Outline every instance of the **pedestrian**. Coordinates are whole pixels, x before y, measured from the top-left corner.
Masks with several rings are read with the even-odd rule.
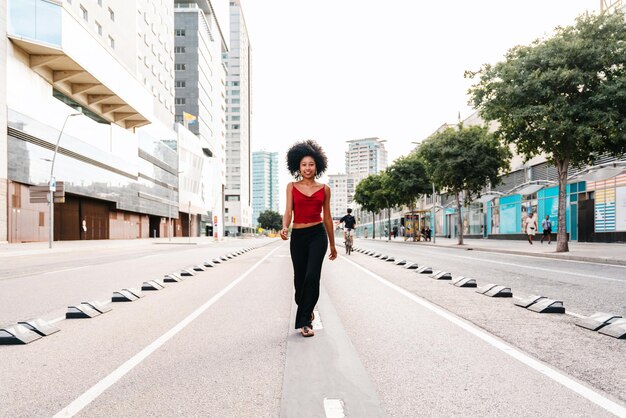
[[[535,236],[537,229],[537,223],[533,216],[533,213],[531,212],[526,219],[525,223],[526,227],[526,232],[528,240],[531,245],[533,244],[533,237]]]
[[[316,181],[327,169],[327,158],[323,150],[314,140],[296,142],[287,152],[287,168],[296,181],[287,185],[286,209],[283,218],[283,228],[280,233],[282,239],[287,241],[288,227],[292,226],[290,250],[294,274],[295,302],[298,306],[295,321],[295,329],[299,329],[303,337],[310,337],[314,335],[312,324],[314,317],[314,309],[319,298],[320,278],[323,260],[330,242],[330,260],[336,259],[337,255],[334,239],[333,223],[330,207],[331,190],[329,186]]]
[[[544,239],[548,238],[548,244],[551,244],[551,234],[552,230],[551,227],[551,223],[549,215],[546,215],[545,219],[543,221],[542,219],[542,224],[543,234],[541,239],[541,243],[543,243]]]
[[[425,231],[426,235],[426,239],[427,241],[431,241],[431,236],[432,232],[430,228],[430,226],[427,226]]]
[[[366,225],[364,228],[364,238],[367,239],[368,237],[368,228]]]
[[[405,237],[405,227],[406,226],[402,225],[400,227],[400,235],[401,237]]]
[[[398,234],[398,229],[397,225],[395,225],[392,230],[392,234],[394,239],[396,239]]]

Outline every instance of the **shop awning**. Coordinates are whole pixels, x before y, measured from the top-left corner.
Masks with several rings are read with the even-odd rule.
[[[514,192],[517,194],[522,195],[529,195],[533,194],[542,189],[546,187],[546,185],[538,184],[530,184]]]
[[[592,170],[577,177],[577,180],[592,182],[607,180],[617,176],[621,174],[625,171],[624,167],[606,167],[595,170]]]
[[[476,202],[484,204],[485,204],[493,200],[498,197],[500,196],[496,194],[483,194],[474,201]]]

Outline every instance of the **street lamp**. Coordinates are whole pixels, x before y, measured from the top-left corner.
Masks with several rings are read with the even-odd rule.
[[[56,181],[54,177],[54,167],[60,141],[65,127],[67,122],[70,117],[82,115],[81,111],[67,115],[58,136],[56,143],[51,165],[50,177],[49,182],[49,211],[50,221],[49,244],[49,248],[52,248],[52,244],[54,237],[54,195],[53,195],[56,190]]]

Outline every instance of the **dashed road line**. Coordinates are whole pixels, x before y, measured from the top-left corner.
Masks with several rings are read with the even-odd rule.
[[[72,417],[75,415],[97,398],[104,392],[153,353],[185,328],[242,281],[254,270],[284,245],[280,245],[269,253],[223,289],[168,331],[128,360],[107,376],[101,380],[56,414],[55,413],[54,418],[61,417]]]
[[[84,265],[86,266],[75,267],[66,269],[51,271],[40,273],[43,274],[53,274],[62,272],[73,271],[89,267],[92,267],[92,265]]]
[[[342,399],[336,399],[324,398],[324,402],[325,418],[345,418],[346,416],[344,412],[343,403]]]
[[[392,283],[387,280],[343,256],[340,257],[388,287],[394,290],[418,304],[461,328],[495,348],[519,361],[529,367],[537,371],[611,413],[621,417],[626,417],[626,407],[614,402],[571,378],[527,355],[479,328],[397,285]]]

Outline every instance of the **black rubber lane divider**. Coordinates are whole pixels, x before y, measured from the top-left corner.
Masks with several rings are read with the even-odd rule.
[[[83,302],[81,303],[89,306],[102,314],[106,313],[111,311],[112,309],[111,305],[107,302],[104,303],[96,301],[86,301],[88,302]]]
[[[215,264],[214,263],[209,261],[205,261],[204,263],[203,261],[203,266],[206,267],[211,268],[215,267]]]
[[[563,314],[565,313],[565,309],[564,305],[562,301],[555,300],[547,298],[544,298],[535,303],[528,307],[529,310],[539,313],[552,313]]]
[[[436,280],[451,280],[452,278],[451,273],[443,271],[435,271],[430,277]]]
[[[626,320],[620,319],[611,324],[608,325],[600,329],[598,332],[605,335],[611,336],[618,339],[626,339]]]
[[[390,257],[387,255],[383,255],[380,257],[378,257],[382,260],[386,260]]]
[[[450,285],[451,284],[457,287],[472,288],[477,288],[477,283],[475,279],[463,276],[459,276],[451,281]]]
[[[223,261],[228,261],[229,259],[225,256],[220,256],[219,259]]]
[[[597,312],[592,315],[588,317],[580,319],[575,322],[576,325],[593,331],[597,331],[606,326],[616,322],[622,318],[623,316],[600,312]]]
[[[181,276],[179,275],[174,273],[170,273],[170,274],[165,275],[163,281],[166,283],[171,283],[180,282],[186,280]]]
[[[423,274],[431,274],[433,273],[433,269],[431,267],[425,266],[421,266],[423,267],[419,267],[416,271],[416,273]]]
[[[128,288],[130,289],[123,289],[119,291],[113,292],[112,302],[132,302],[143,297],[142,292],[136,289]]]
[[[44,320],[39,318],[40,319],[34,319],[26,321],[18,321],[18,325],[22,325],[32,331],[42,336],[47,336],[55,333],[60,331],[60,329],[54,325]]]
[[[217,264],[221,264],[222,261],[221,260],[216,258],[217,259],[213,259],[212,262],[212,263]]]
[[[403,268],[413,270],[417,269],[419,267],[417,263],[411,262],[406,262],[406,263]]]
[[[92,318],[103,314],[88,304],[84,303],[76,305],[68,306],[68,309],[66,313],[66,319],[81,319]]]
[[[197,275],[196,274],[195,271],[191,268],[187,268],[182,270],[181,269],[180,276],[188,277]]]
[[[539,300],[546,299],[545,297],[537,295],[530,295],[528,298],[522,299],[514,302],[514,305],[519,306],[523,308],[527,308],[533,304],[539,301]]]
[[[0,345],[20,345],[27,344],[42,338],[42,336],[23,325],[17,324],[17,325],[10,327],[0,329]]]
[[[398,260],[393,263],[396,265],[403,266],[407,264],[407,261],[403,259],[399,260]]]
[[[495,284],[489,284],[484,286],[477,289],[476,292],[484,295],[490,297],[498,297],[505,298],[512,297],[513,295],[510,288],[503,286]]]
[[[165,288],[164,284],[158,281],[154,280],[143,282],[141,290],[144,291],[157,291],[161,290]]]
[[[202,272],[207,270],[204,266],[198,265],[197,265],[192,268],[194,272],[195,271],[198,272]]]
[[[384,261],[389,262],[395,262],[395,257],[391,256],[389,257]]]

